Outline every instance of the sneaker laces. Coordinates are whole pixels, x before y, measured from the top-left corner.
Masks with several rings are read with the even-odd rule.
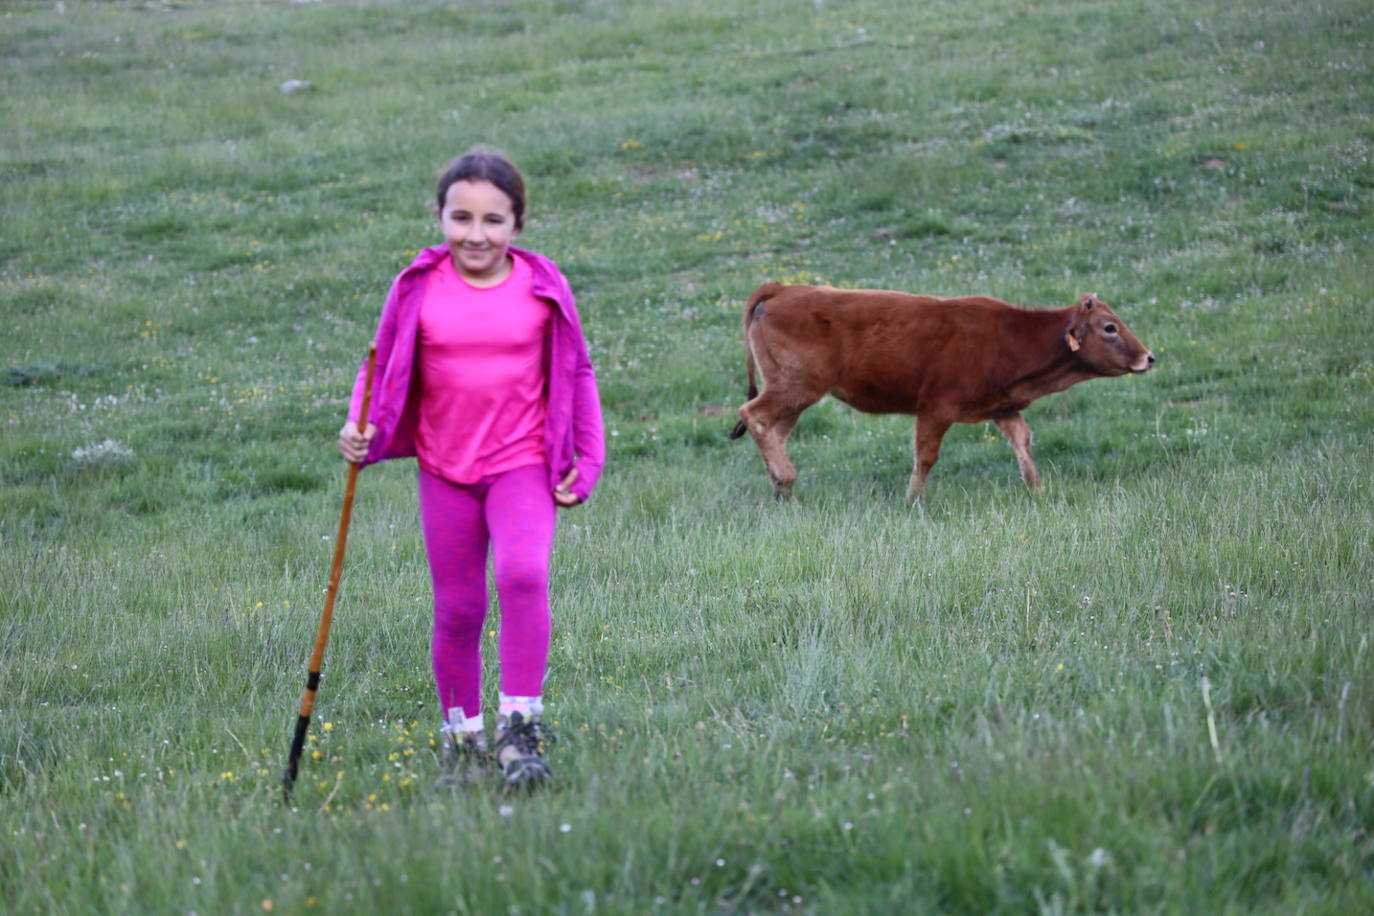
[[[541,723],[538,719],[525,717],[521,712],[513,712],[496,745],[498,751],[508,747],[513,748],[522,756],[539,756],[544,748],[556,742],[556,738],[551,729]]]
[[[485,736],[479,732],[471,732],[445,724],[441,727],[443,756],[448,760],[481,759],[487,755],[488,750]]]

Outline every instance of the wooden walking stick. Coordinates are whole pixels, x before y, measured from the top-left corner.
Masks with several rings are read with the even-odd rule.
[[[285,771],[282,780],[285,800],[289,803],[310,722],[315,697],[319,684],[323,657],[331,623],[334,604],[341,575],[356,483],[360,463],[349,463],[346,485],[327,592],[313,652],[311,657],[307,684],[300,704],[299,713]],[[376,357],[376,342],[369,345],[363,396],[358,423],[359,431],[366,431]]]

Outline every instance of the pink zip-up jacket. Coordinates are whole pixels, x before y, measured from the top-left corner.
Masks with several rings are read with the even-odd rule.
[[[605,457],[603,425],[596,381],[571,288],[555,263],[542,255],[511,246],[508,252],[530,264],[533,276],[532,292],[555,307],[545,357],[547,396],[544,441],[551,490],[576,466],[579,475],[568,490],[585,502],[600,477]],[[421,250],[409,267],[397,275],[384,305],[376,335],[377,356],[368,421],[377,427],[363,465],[383,460],[416,456],[415,435],[418,416],[415,377],[420,308],[429,271],[451,253],[445,244]],[[357,373],[348,418],[358,422],[367,370],[365,361]]]

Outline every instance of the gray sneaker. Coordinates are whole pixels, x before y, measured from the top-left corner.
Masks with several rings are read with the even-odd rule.
[[[516,711],[508,717],[499,715],[496,729],[495,762],[508,789],[518,786],[531,786],[548,781],[551,777],[549,766],[542,756],[545,749],[555,741],[552,731],[543,725],[537,715],[527,717]]]
[[[485,734],[478,732],[449,732],[445,734],[441,755],[441,766],[444,771],[436,784],[436,790],[451,790],[480,780],[492,772],[492,761]]]

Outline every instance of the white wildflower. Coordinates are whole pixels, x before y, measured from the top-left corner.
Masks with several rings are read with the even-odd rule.
[[[134,459],[134,452],[126,446],[115,440],[107,439],[102,442],[85,447],[75,449],[72,454],[72,458],[80,464],[112,464]]]

